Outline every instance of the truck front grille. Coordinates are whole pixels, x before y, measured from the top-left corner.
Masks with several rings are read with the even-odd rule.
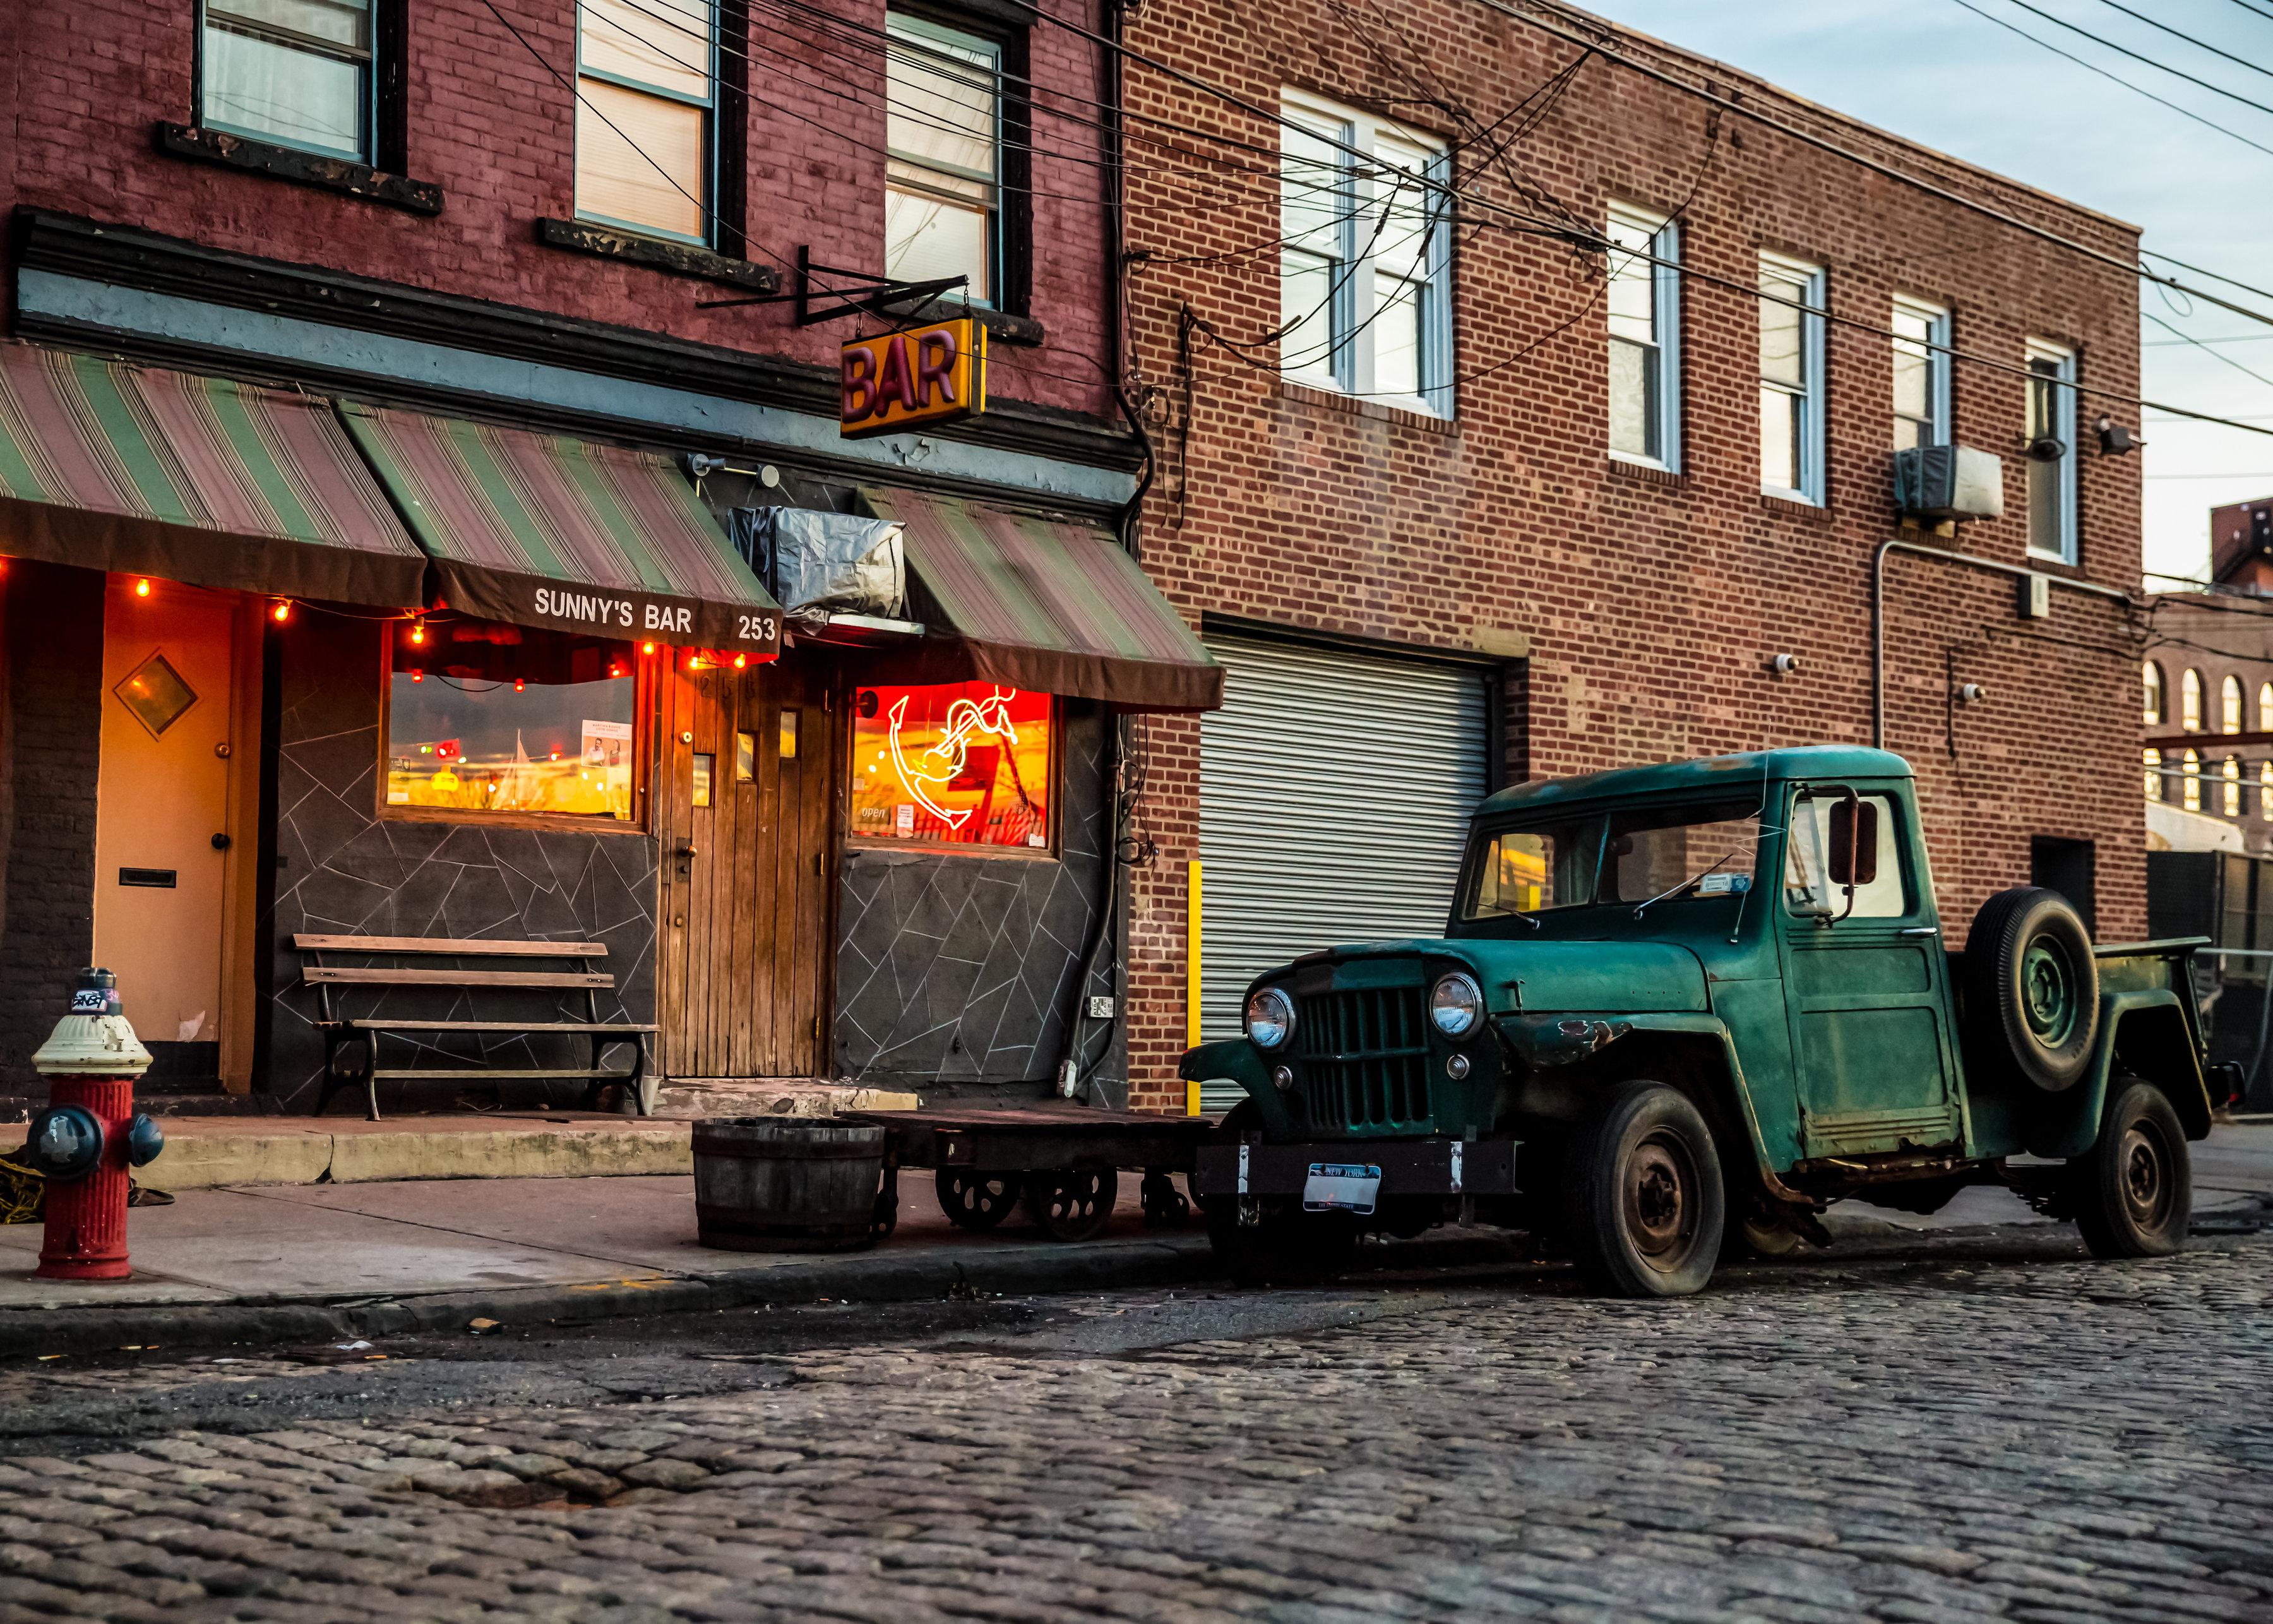
[[[1429,1054],[1422,989],[1411,987],[1336,991],[1298,998],[1294,1047],[1312,1124],[1329,1129],[1421,1129],[1430,1122]]]

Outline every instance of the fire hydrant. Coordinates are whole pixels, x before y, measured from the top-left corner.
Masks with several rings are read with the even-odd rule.
[[[93,1281],[126,1278],[131,1272],[125,1244],[131,1165],[145,1164],[162,1149],[162,1134],[154,1120],[133,1113],[133,1084],[154,1059],[123,1014],[112,972],[90,966],[78,975],[70,1008],[33,1059],[34,1068],[49,1080],[49,1104],[33,1117],[27,1157],[48,1178],[44,1201],[45,1232],[37,1275],[51,1279]]]

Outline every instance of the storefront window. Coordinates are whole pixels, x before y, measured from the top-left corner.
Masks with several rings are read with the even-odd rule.
[[[406,622],[393,631],[386,753],[386,801],[391,807],[636,820],[634,733],[636,657],[632,644],[572,637],[484,620]]]
[[[980,682],[911,687],[862,688],[855,693],[850,832],[856,838],[1021,849],[1049,847],[1054,715],[1051,697]]]

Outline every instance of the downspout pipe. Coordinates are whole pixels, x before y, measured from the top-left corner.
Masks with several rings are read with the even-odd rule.
[[[1871,596],[1872,661],[1872,744],[1875,748],[1886,748],[1885,700],[1885,652],[1886,633],[1885,588],[1887,558],[1890,553],[1903,552],[2024,581],[2043,574],[2054,586],[2135,607],[2138,599],[2125,590],[1955,552],[1895,536],[1881,543],[1875,551],[1872,568]]]

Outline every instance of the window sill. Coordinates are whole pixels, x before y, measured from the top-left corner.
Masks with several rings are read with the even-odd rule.
[[[1608,468],[1612,474],[1646,484],[1673,489],[1684,489],[1689,482],[1686,474],[1659,462],[1645,461],[1611,451],[1608,455]]]
[[[585,833],[605,837],[646,837],[649,832],[643,823],[570,814],[491,811],[388,803],[381,803],[378,816],[385,822],[477,825],[484,827],[566,833]]]
[[[728,284],[762,295],[779,291],[781,278],[771,267],[724,255],[695,244],[677,243],[590,222],[544,218],[537,222],[537,239],[548,246],[644,265],[671,274]]]
[[[1794,494],[1787,494],[1764,490],[1759,492],[1759,501],[1764,510],[1820,522],[1828,520],[1831,515],[1828,507]]]
[[[1046,342],[1046,331],[1039,321],[985,305],[976,305],[951,294],[923,302],[904,301],[883,306],[883,314],[926,323],[956,320],[968,316],[978,319],[994,342],[1025,347],[1039,347]]]
[[[1281,378],[1276,385],[1279,398],[1331,410],[1347,415],[1385,422],[1455,437],[1459,432],[1457,419],[1344,394],[1339,391]]]
[[[1061,861],[1061,853],[1054,847],[1023,847],[932,843],[881,838],[847,835],[844,849],[848,856],[874,853],[896,855],[906,858],[974,858],[988,861]]]
[[[428,215],[439,214],[445,201],[440,185],[384,172],[364,164],[205,128],[161,122],[154,127],[157,147],[166,154],[219,165]]]

